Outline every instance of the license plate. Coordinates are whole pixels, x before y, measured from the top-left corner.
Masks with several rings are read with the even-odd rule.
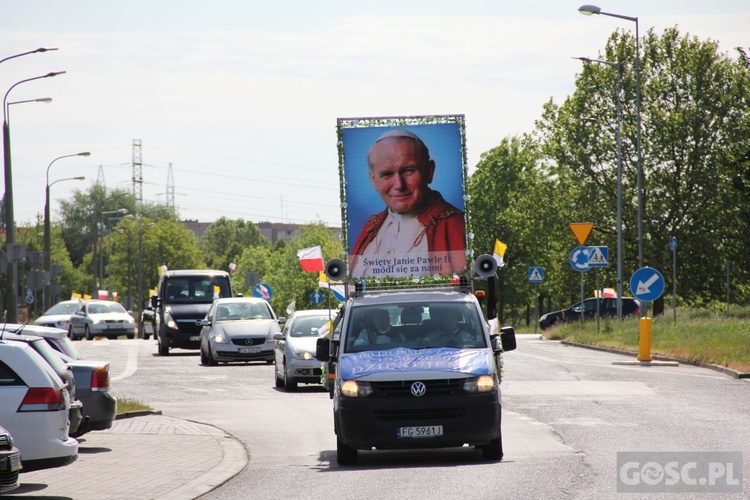
[[[12,455],[9,457],[9,461],[10,471],[13,472],[21,469],[22,467],[21,458],[20,454],[15,454],[17,455]]]
[[[397,438],[427,438],[441,436],[443,435],[443,425],[438,425],[436,426],[425,426],[403,427],[397,428]]]
[[[244,353],[246,354],[251,353],[255,354],[256,353],[260,353],[262,348],[258,347],[240,347],[239,350],[240,353]]]
[[[192,341],[200,341],[200,336],[193,336],[189,337],[189,340]]]

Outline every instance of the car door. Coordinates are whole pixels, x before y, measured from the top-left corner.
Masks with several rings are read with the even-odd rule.
[[[70,321],[71,333],[76,336],[83,335],[84,307],[85,309],[86,304],[81,302],[71,316]]]
[[[283,339],[277,341],[274,348],[274,355],[277,372],[283,370],[284,363],[284,359],[288,336],[292,330],[292,326],[296,319],[293,314],[285,323],[281,332]]]

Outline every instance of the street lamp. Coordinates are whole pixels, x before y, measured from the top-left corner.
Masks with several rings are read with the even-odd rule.
[[[31,54],[36,53],[42,53],[48,51],[55,51],[59,49],[55,48],[39,48],[34,50],[33,50],[7,57],[1,60],[0,59],[0,63],[4,62],[11,59]]]
[[[595,14],[613,17],[630,21],[635,23],[636,52],[635,57],[636,87],[636,103],[637,125],[636,147],[637,153],[637,201],[638,205],[637,209],[638,215],[638,262],[639,268],[643,267],[643,224],[642,207],[643,203],[642,196],[642,162],[641,139],[641,94],[640,71],[639,40],[639,29],[638,18],[634,17],[611,13],[603,12],[600,7],[592,5],[582,5],[578,10],[581,14],[589,16]]]
[[[26,79],[14,83],[6,92],[3,99],[3,135],[4,157],[5,201],[5,211],[6,241],[8,245],[15,244],[15,228],[12,181],[12,174],[8,107],[7,98],[10,92],[18,85],[31,81],[55,76],[66,73],[65,72],[50,72],[48,74]],[[8,274],[9,289],[11,286],[13,290],[9,297],[8,318],[9,322],[17,322],[17,262],[15,262],[11,270]],[[14,57],[19,57],[26,54],[26,53],[3,59],[1,62]]]
[[[622,321],[622,296],[623,292],[622,287],[623,279],[622,234],[622,172],[621,115],[621,66],[619,63],[603,60],[592,59],[584,57],[577,57],[580,61],[604,64],[616,68],[617,74],[616,109],[617,121],[616,135],[617,151],[617,169],[616,208],[617,216],[617,273],[616,290],[617,294],[616,301],[617,319]]]
[[[45,207],[44,214],[44,269],[47,273],[51,273],[51,230],[50,207],[50,187],[58,182],[70,180],[84,180],[86,177],[76,177],[60,179],[50,184],[49,179],[49,175],[50,167],[58,160],[65,158],[80,156],[90,156],[90,152],[83,152],[79,153],[60,156],[52,160],[49,164],[46,171]],[[51,297],[49,279],[44,288],[44,310],[47,310],[51,305]]]

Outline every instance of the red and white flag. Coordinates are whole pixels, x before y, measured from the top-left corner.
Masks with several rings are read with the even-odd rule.
[[[305,248],[298,250],[297,253],[303,271],[313,272],[324,271],[324,264],[321,246],[314,246],[316,247]]]

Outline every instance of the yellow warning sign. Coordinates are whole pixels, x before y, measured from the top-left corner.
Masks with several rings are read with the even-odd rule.
[[[594,223],[569,223],[569,227],[571,231],[581,246],[585,246],[587,238],[588,238],[594,226]]]

